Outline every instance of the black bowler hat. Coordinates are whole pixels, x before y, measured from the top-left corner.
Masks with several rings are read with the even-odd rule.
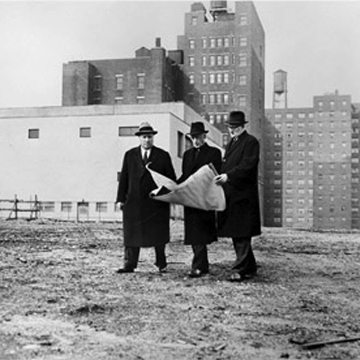
[[[139,127],[139,130],[134,134],[137,136],[149,134],[153,134],[154,135],[158,133],[157,131],[153,129],[151,125],[147,122],[142,122]]]
[[[240,126],[244,126],[244,125],[249,122],[245,120],[245,116],[244,112],[240,111],[234,111],[230,112],[228,120],[226,121],[225,122],[226,125],[231,128],[235,128]]]
[[[190,124],[192,125],[191,126],[190,133],[186,134],[192,136],[194,136],[199,135],[204,133],[208,133],[207,129],[206,131],[204,125],[202,122],[194,122]]]

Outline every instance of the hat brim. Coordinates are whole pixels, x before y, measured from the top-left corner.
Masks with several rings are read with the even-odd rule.
[[[205,134],[209,132],[210,131],[206,130],[204,131],[192,132],[185,134],[188,136],[193,136],[198,135]]]
[[[147,135],[151,134],[154,135],[158,133],[158,131],[139,131],[134,134],[134,135],[138,136],[142,135],[146,135],[147,133]]]
[[[228,122],[225,122],[225,124],[227,127],[234,128],[244,125],[249,122],[247,121],[243,121],[243,122],[235,124],[234,123],[232,124]]]

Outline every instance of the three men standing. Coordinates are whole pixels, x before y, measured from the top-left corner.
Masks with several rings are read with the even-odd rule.
[[[140,125],[138,132],[134,133],[139,137],[140,146],[130,149],[125,153],[118,189],[116,202],[119,202],[123,210],[124,244],[125,248],[124,267],[116,271],[119,273],[132,273],[137,266],[141,247],[155,247],[156,260],[155,264],[158,268],[160,272],[165,272],[167,265],[165,250],[166,243],[168,243],[170,238],[170,204],[163,202],[154,200],[149,197],[149,193],[157,187],[145,165],[151,162],[151,169],[175,181],[176,176],[169,153],[159,148],[154,146],[154,135],[158,133],[153,129],[149,123],[145,122]]]
[[[207,249],[207,245],[217,240],[216,219],[215,211],[209,211],[197,209],[189,207],[184,207],[184,217],[185,237],[184,241],[185,245],[191,245],[194,254],[190,273],[188,277],[199,277],[209,272],[209,265]],[[203,122],[192,122],[189,135],[193,143],[193,147],[184,152],[182,166],[182,174],[177,182],[180,183],[184,181],[203,166],[212,163],[218,173],[221,167],[221,151],[214,147],[209,146],[206,142],[206,131]]]
[[[232,268],[233,272],[228,280],[233,281],[241,281],[256,274],[257,266],[251,244],[251,238],[261,234],[260,215],[258,188],[259,142],[255,137],[247,133],[245,129],[246,120],[244,112],[238,111],[234,111],[230,113],[227,123],[231,140],[227,146],[220,175],[215,178],[216,183],[223,186],[225,192],[226,202],[226,210],[218,213],[218,236],[231,237],[236,255],[236,259]]]
[[[194,146],[183,154],[182,175],[177,182],[183,182],[203,166],[211,163],[220,174],[215,177],[215,183],[223,187],[226,199],[226,209],[218,214],[217,222],[215,212],[185,207],[185,244],[192,245],[193,257],[190,277],[199,277],[209,272],[207,245],[217,240],[217,235],[232,238],[236,258],[229,281],[241,281],[256,274],[257,266],[251,244],[251,238],[261,234],[260,213],[258,186],[259,141],[245,131],[245,114],[240,111],[232,111],[227,122],[231,140],[227,146],[222,164],[220,150],[206,144],[206,131],[202,122],[191,123],[190,134]],[[125,257],[124,266],[116,272],[121,273],[133,272],[137,265],[141,247],[155,247],[156,265],[160,272],[164,272],[167,265],[164,246],[169,242],[169,228],[170,208],[168,203],[151,199],[148,194],[157,187],[145,165],[151,161],[151,169],[173,180],[176,177],[169,153],[152,145],[157,132],[147,123],[142,123],[136,134],[140,140],[140,146],[131,149],[125,153],[119,184],[117,198],[123,209]]]

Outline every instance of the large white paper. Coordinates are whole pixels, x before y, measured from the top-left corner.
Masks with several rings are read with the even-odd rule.
[[[158,188],[154,190],[149,195],[154,199],[166,202],[178,204],[190,207],[210,211],[208,210],[224,211],[226,206],[225,195],[222,186],[216,185],[214,179],[216,175],[212,167],[208,165],[205,165],[196,172],[181,184],[178,184],[170,179],[152,170],[147,166],[148,171],[150,172]]]

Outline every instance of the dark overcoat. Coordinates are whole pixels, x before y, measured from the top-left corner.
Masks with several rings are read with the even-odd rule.
[[[140,146],[131,149],[125,153],[118,187],[117,202],[123,203],[124,246],[133,247],[149,247],[161,245],[169,242],[170,228],[170,205],[165,202],[154,200],[149,197],[149,193],[157,187],[148,170],[146,169],[141,156],[141,151]],[[149,158],[149,168],[175,181],[176,177],[169,153],[159,148],[153,146]]]
[[[227,206],[225,211],[218,213],[219,236],[230,237],[249,237],[261,234],[261,226],[258,187],[259,141],[253,136],[244,131],[236,141],[231,140],[225,151],[221,172],[228,174],[228,181],[223,186],[225,193]]]
[[[215,211],[207,211],[184,206],[184,214],[185,236],[184,243],[187,245],[191,245],[208,244],[217,240]],[[220,150],[205,143],[205,144],[198,149],[192,148],[186,151],[183,156],[182,169],[182,176],[178,179],[178,183],[185,181],[188,177],[194,173],[204,165],[212,163],[218,172],[220,172],[222,155]],[[195,161],[195,154],[197,150],[199,152]]]

